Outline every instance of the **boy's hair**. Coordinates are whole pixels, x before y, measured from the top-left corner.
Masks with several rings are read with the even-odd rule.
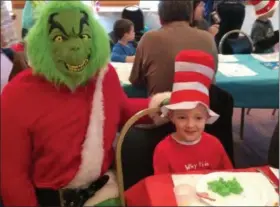
[[[118,40],[122,39],[125,33],[129,33],[131,29],[132,26],[134,26],[133,22],[127,19],[119,19],[121,20],[117,20],[114,25],[113,30],[114,34],[117,39]]]

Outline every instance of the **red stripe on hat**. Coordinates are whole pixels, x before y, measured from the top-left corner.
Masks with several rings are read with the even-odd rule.
[[[198,82],[204,85],[205,85],[205,87],[209,88],[211,84],[212,80],[210,79],[206,76],[200,73],[194,72],[175,72],[174,79],[174,83],[194,82]]]
[[[170,104],[174,104],[182,102],[190,102],[199,101],[203,103],[209,107],[209,96],[199,91],[193,90],[180,90],[182,91],[177,91],[172,93],[170,101]]]
[[[256,5],[260,3],[262,0],[251,0],[250,2],[252,5]]]
[[[213,69],[214,71],[215,66],[215,62],[213,56],[203,51],[197,50],[184,50],[180,52],[179,52],[175,59],[176,62],[186,62],[199,64],[204,65]]]
[[[269,12],[271,8],[275,5],[276,1],[274,0],[270,0],[268,4],[263,8],[257,11],[256,12],[257,15],[259,15]]]

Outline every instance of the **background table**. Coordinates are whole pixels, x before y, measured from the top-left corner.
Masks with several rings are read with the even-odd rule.
[[[256,59],[251,55],[235,55],[238,61],[237,63],[244,65],[252,70],[258,74],[256,76],[238,77],[228,77],[224,75],[218,71],[216,75],[216,84],[221,88],[233,95],[234,101],[234,106],[240,108],[279,108],[279,70],[272,70],[264,66],[260,61]],[[132,66],[132,64],[122,63],[113,63],[119,76],[121,82],[125,91],[129,97],[146,97],[147,93],[145,89],[140,88],[136,88],[130,84],[128,80]]]
[[[125,193],[127,206],[177,206],[176,199],[173,190],[174,187],[172,177],[170,174],[165,174],[163,175],[159,175],[148,177],[144,179],[129,189]],[[278,187],[279,185],[279,181],[278,179],[269,168],[268,165],[260,168]],[[237,169],[233,171],[237,172],[256,172],[256,168],[250,168],[246,169]],[[200,174],[205,174],[210,172],[205,171],[202,173],[201,171],[195,173]]]

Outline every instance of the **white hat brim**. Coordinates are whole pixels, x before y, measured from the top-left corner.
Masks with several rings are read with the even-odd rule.
[[[259,17],[264,16],[271,12],[272,12],[277,9],[278,5],[279,5],[279,1],[275,1],[275,2],[274,6],[270,9],[271,10],[262,14],[256,16]]]
[[[204,103],[197,101],[194,102],[182,102],[174,104],[166,105],[165,104],[162,108],[161,106],[161,111],[164,116],[168,116],[167,115],[170,109],[171,110],[187,110],[196,108],[198,104],[200,104],[204,105],[207,109],[209,116],[208,121],[207,119],[207,124],[211,124],[215,122],[219,117],[219,115],[213,111],[207,106]]]

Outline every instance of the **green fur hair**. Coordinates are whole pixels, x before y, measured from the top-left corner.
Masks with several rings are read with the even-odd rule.
[[[41,6],[35,13],[36,23],[30,30],[25,40],[27,45],[27,56],[31,67],[35,74],[44,76],[49,81],[57,85],[63,84],[67,86],[72,90],[75,90],[79,85],[84,84],[97,72],[108,64],[110,55],[110,51],[109,38],[104,29],[93,16],[94,15],[90,8],[80,1],[50,1],[46,4]],[[73,9],[78,9],[81,11],[85,11],[88,15],[88,20],[90,28],[92,28],[91,43],[93,52],[86,69],[83,73],[83,76],[77,82],[66,76],[58,70],[52,57],[52,52],[51,47],[52,41],[49,37],[48,28],[49,28],[48,21],[51,14]]]

